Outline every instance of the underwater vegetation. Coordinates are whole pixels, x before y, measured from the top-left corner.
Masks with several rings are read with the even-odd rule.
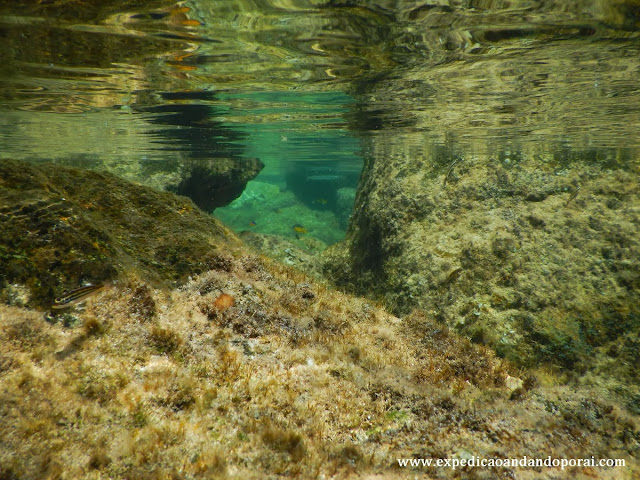
[[[0,159],[0,479],[505,479],[640,479],[640,190],[638,186],[638,1],[607,2],[373,2],[361,0],[316,2],[193,1],[187,5],[155,1],[86,2],[29,0],[0,6],[3,41],[1,132],[4,156],[112,170],[164,193],[104,173]],[[471,458],[619,458],[623,467],[501,468],[401,467],[397,459],[466,459]],[[298,163],[279,178],[252,180],[272,167],[267,158]],[[361,152],[366,160],[362,176],[348,165]]]
[[[242,246],[232,234],[194,208],[184,208],[186,200],[95,174],[66,169],[60,171],[71,186],[88,181],[97,211],[111,219],[127,213],[108,193],[117,190],[125,200],[130,188],[150,212],[165,212],[153,218],[155,232],[165,232],[179,224],[181,235],[193,241],[181,247],[183,259],[197,258],[205,241],[218,257],[206,264],[181,264],[169,256],[158,258],[155,264],[113,270],[113,285],[78,308],[71,306],[65,314],[73,321],[61,322],[45,313],[54,298],[31,286],[40,275],[16,277],[2,285],[4,302],[0,305],[0,473],[3,478],[217,478],[256,479],[289,477],[324,478],[413,478],[417,475],[444,478],[512,478],[525,470],[491,468],[480,472],[432,467],[418,470],[399,468],[397,458],[484,456],[578,457],[594,455],[627,459],[624,469],[571,468],[572,478],[632,478],[638,472],[637,453],[640,443],[638,419],[590,385],[565,385],[552,371],[529,373],[498,357],[488,348],[466,340],[424,311],[415,310],[401,320],[371,301],[344,294],[289,267],[260,256]],[[22,167],[25,176],[4,176],[3,199],[18,187],[55,206],[60,196],[46,197],[56,183],[35,181],[51,167]],[[136,222],[116,223],[108,228],[95,217],[93,222],[76,222],[70,232],[81,241],[87,233],[112,232],[115,238],[141,234]],[[9,257],[12,246],[2,237],[4,262],[14,271],[25,259]],[[102,262],[118,266],[124,257],[116,248],[105,251]],[[555,469],[541,469],[530,478],[558,478]],[[80,193],[64,192],[72,210]],[[3,203],[3,223],[15,221]],[[21,303],[7,291],[23,291]]]
[[[640,331],[640,245],[637,234],[640,228],[638,179],[624,165],[614,169],[576,160],[561,166],[550,156],[520,154],[459,157],[445,155],[434,146],[432,156],[443,160],[427,164],[422,159],[403,154],[390,155],[384,162],[368,162],[346,242],[326,251],[325,273],[344,289],[382,300],[395,314],[406,315],[417,307],[431,313],[437,320],[480,344],[490,346],[499,355],[526,369],[544,365],[576,381],[606,384],[611,394],[619,396],[631,412],[637,412],[637,356],[632,352]],[[371,147],[401,152],[404,142],[388,143]]]
[[[9,303],[47,308],[54,304],[56,298],[87,283],[100,284],[115,280],[119,275],[141,272],[157,285],[183,281],[189,276],[225,262],[224,257],[232,254],[238,242],[228,229],[195,206],[191,200],[130,183],[113,175],[54,165],[35,166],[28,163],[3,159],[0,163],[0,212],[2,224],[0,231],[0,297]],[[220,241],[213,246],[209,234],[198,233],[197,224],[217,235]]]

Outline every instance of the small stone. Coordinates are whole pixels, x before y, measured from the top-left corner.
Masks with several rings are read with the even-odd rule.
[[[514,391],[523,387],[523,380],[519,379],[519,378],[508,375],[507,376],[505,380],[505,385],[510,391]]]

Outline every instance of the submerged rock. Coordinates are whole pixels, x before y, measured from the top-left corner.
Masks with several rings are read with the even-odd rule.
[[[256,177],[265,165],[258,159],[217,159],[207,162],[199,162],[191,167],[188,174],[180,182],[175,189],[176,193],[189,197],[202,209],[207,212],[229,204],[243,193],[248,181]]]
[[[354,89],[367,116],[352,126],[376,131],[362,140],[366,161],[345,243],[327,252],[326,274],[341,287],[384,301],[396,314],[405,315],[417,308],[425,309],[443,323],[524,367],[547,366],[588,381],[604,382],[632,403],[640,388],[637,347],[640,336],[640,190],[638,183],[637,115],[627,115],[626,104],[638,104],[624,96],[637,81],[630,72],[639,64],[607,46],[615,38],[625,38],[631,46],[631,36],[621,26],[625,1],[613,7],[601,3],[586,17],[579,8],[566,10],[558,4],[545,4],[523,29],[492,21],[478,23],[477,9],[466,4],[428,5],[410,0],[388,5],[402,24],[388,33],[388,45],[409,44],[411,52],[393,49],[393,58],[403,65],[391,75],[361,81]],[[570,47],[557,40],[566,34],[562,18],[582,25],[571,33],[590,56],[608,64],[602,80],[591,80],[592,67],[586,62],[567,62]],[[592,38],[601,21],[609,27]],[[558,18],[551,27],[543,18]],[[605,82],[610,90],[605,93],[598,91]]]
[[[563,165],[552,158],[546,162],[523,153],[515,164],[498,155],[445,157],[434,147],[431,158],[413,156],[403,151],[403,142],[372,146],[375,156],[366,164],[346,242],[329,253],[326,274],[351,291],[383,299],[400,316],[420,307],[478,343],[489,345],[500,355],[528,368],[545,363],[583,374],[589,370],[619,379],[621,391],[636,392],[638,384],[636,355],[632,351],[640,332],[640,244],[637,233],[640,229],[640,192],[636,178],[624,168],[606,168],[577,158]],[[615,368],[607,358],[620,358]]]
[[[608,400],[597,386],[562,386],[553,375],[536,378],[456,334],[428,313],[415,311],[401,320],[368,301],[332,290],[299,272],[250,253],[222,224],[198,210],[189,199],[135,185],[110,175],[50,165],[35,166],[13,161],[0,163],[0,257],[2,300],[0,311],[0,474],[3,478],[106,477],[117,479],[156,477],[219,478],[360,478],[378,476],[409,479],[423,474],[436,478],[457,478],[478,470],[400,466],[398,459],[433,458],[590,458],[623,458],[625,468],[572,467],[575,478],[632,478],[638,471],[639,430],[636,420]],[[117,278],[117,284],[81,310],[65,315],[62,322],[44,321],[42,310],[58,288]],[[557,478],[557,469],[527,469],[507,466],[481,469],[483,477],[509,479],[524,471],[536,478]],[[458,286],[471,268],[465,264],[463,273],[447,275],[442,289]],[[477,304],[470,314],[482,319],[489,307]],[[290,256],[299,254],[285,246]]]
[[[135,273],[154,283],[165,284],[183,281],[190,275],[219,266],[239,243],[233,234],[217,220],[202,212],[189,199],[128,182],[112,175],[49,164],[35,166],[25,162],[2,160],[0,167],[0,291],[6,301],[8,285],[25,285],[31,294],[29,300],[20,302],[31,306],[48,307],[56,296],[86,283],[103,283],[123,274]]]

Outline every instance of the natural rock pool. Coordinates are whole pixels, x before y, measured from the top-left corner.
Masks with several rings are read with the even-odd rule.
[[[2,435],[8,448],[0,448],[0,478],[86,477],[267,478],[409,478],[393,458],[545,456],[546,442],[556,457],[620,457],[628,460],[628,469],[574,468],[574,478],[635,478],[638,474],[640,394],[640,16],[637,1],[498,1],[332,0],[30,1],[0,4],[0,362]],[[554,469],[415,470],[411,472],[441,478],[555,478]],[[85,308],[50,312],[54,302],[90,282],[103,293]],[[70,453],[98,425],[86,458]],[[120,440],[111,442],[110,424]]]

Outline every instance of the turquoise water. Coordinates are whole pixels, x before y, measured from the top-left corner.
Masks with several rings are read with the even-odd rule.
[[[347,92],[346,78],[361,71],[362,61],[354,62],[352,53],[340,61],[332,57],[333,49],[353,40],[352,27],[335,13],[301,3],[284,9],[275,4],[252,5],[241,2],[200,2],[178,7],[160,3],[130,10],[109,5],[83,8],[73,12],[65,8],[0,7],[0,25],[7,37],[0,82],[5,93],[0,100],[0,157],[61,164],[106,171],[160,189],[191,195],[179,186],[192,168],[226,165],[236,177],[247,162],[258,161],[263,165],[258,176],[250,181],[243,195],[227,207],[203,206],[235,230],[278,235],[297,243],[315,239],[318,249],[343,239],[362,166],[361,147],[350,122],[358,108],[356,99]],[[241,180],[225,199],[242,194]]]
[[[241,140],[245,156],[260,158],[265,166],[258,176],[248,184],[243,194],[229,205],[215,210],[213,214],[235,230],[278,235],[294,240],[302,240],[306,236],[312,236],[328,245],[342,240],[353,205],[356,188],[362,165],[359,143],[348,129],[344,117],[355,100],[344,93],[324,92],[315,93],[279,92],[257,92],[255,93],[222,95],[221,100],[233,101],[234,105],[226,119],[237,130],[245,134]],[[262,121],[251,123],[256,117]]]
[[[58,163],[102,170],[164,190],[176,191],[188,168],[226,163],[239,167],[256,159],[264,166],[242,194],[242,181],[228,197],[240,196],[231,205],[215,208],[215,214],[236,230],[279,235],[296,242],[312,237],[327,245],[343,238],[364,158],[382,161],[391,154],[425,158],[425,164],[443,168],[460,158],[542,158],[541,167],[592,158],[604,165],[619,164],[629,168],[639,149],[638,49],[636,11],[621,1],[614,5],[553,2],[541,5],[484,1],[425,5],[421,2],[382,3],[266,0],[261,2],[211,0],[186,2],[83,3],[82,8],[69,8],[67,1],[0,5],[0,28],[4,37],[0,57],[0,157]],[[386,151],[400,137],[403,152]],[[395,79],[393,92],[379,86]]]

